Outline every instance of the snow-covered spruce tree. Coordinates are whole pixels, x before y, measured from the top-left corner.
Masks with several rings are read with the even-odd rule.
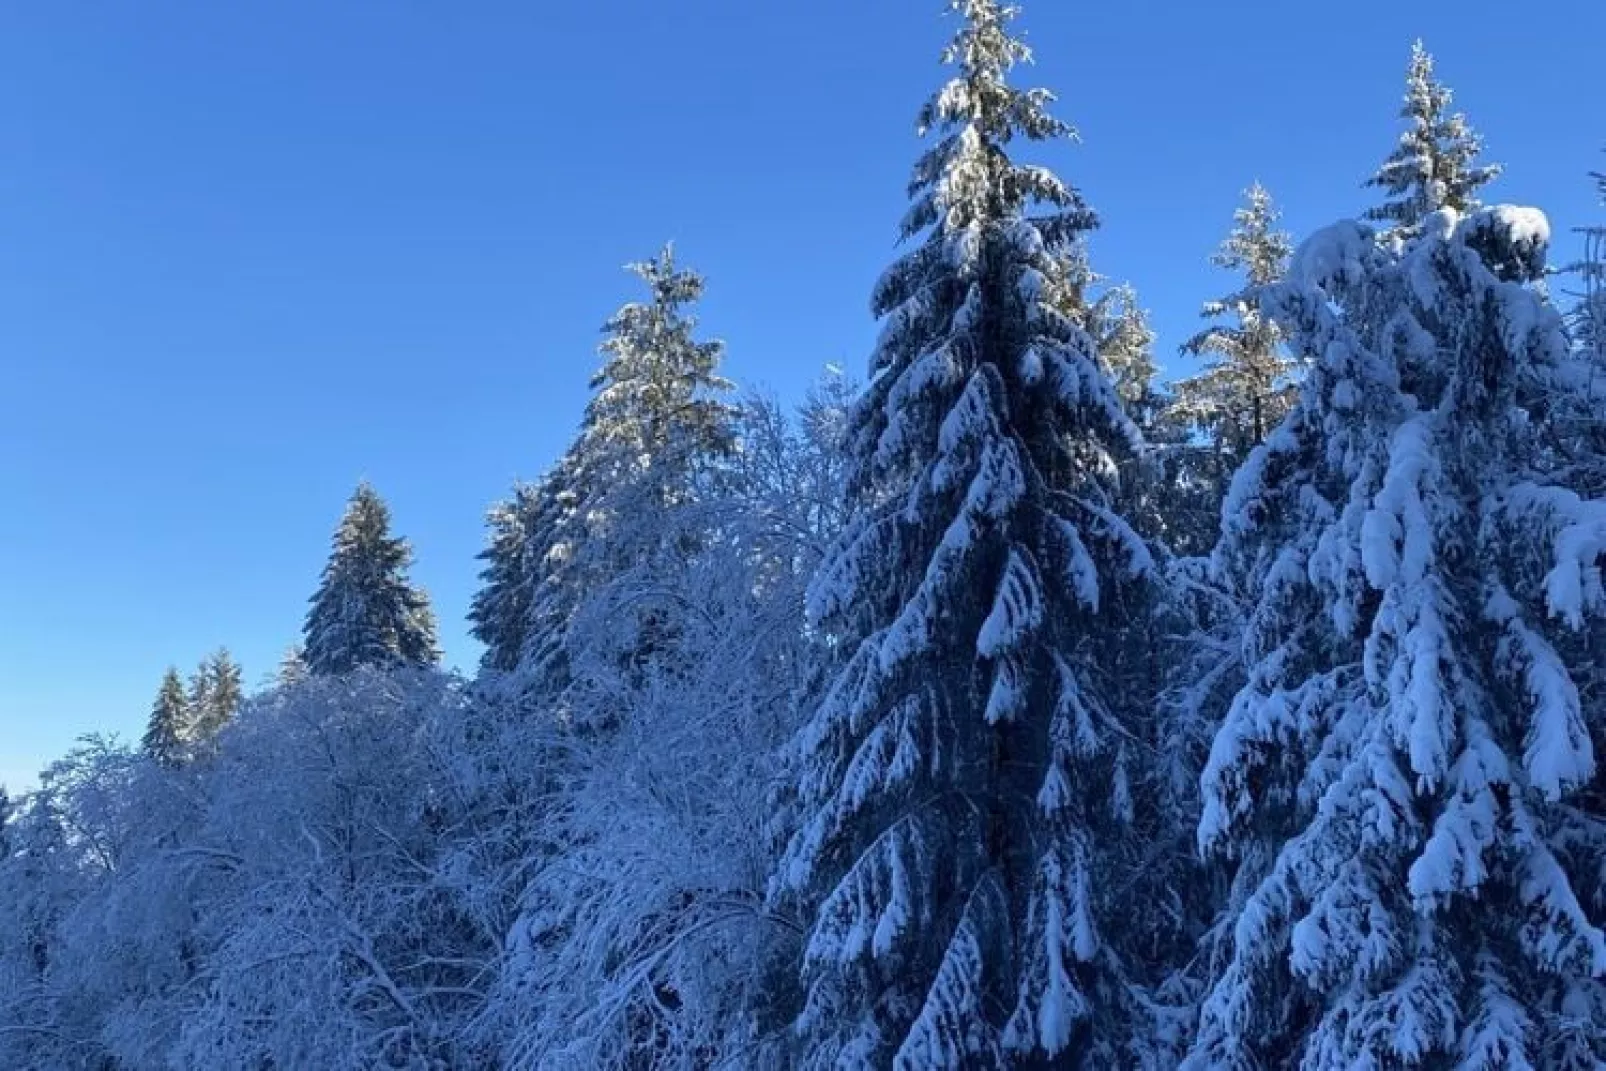
[[[1584,243],[1583,257],[1573,269],[1580,286],[1571,319],[1575,344],[1601,368],[1606,369],[1606,225],[1578,228]],[[1597,183],[1602,203],[1606,206],[1606,174],[1594,173],[1593,177]]]
[[[1476,163],[1483,144],[1462,113],[1451,112],[1452,92],[1435,79],[1433,59],[1419,40],[1413,44],[1403,105],[1399,114],[1408,126],[1392,153],[1365,185],[1383,190],[1388,200],[1366,211],[1366,218],[1396,227],[1402,236],[1411,234],[1426,216],[1445,207],[1463,213],[1478,207],[1477,192],[1501,173],[1501,166]]]
[[[511,497],[493,506],[486,517],[489,530],[486,546],[477,557],[485,564],[480,573],[481,586],[473,598],[468,615],[473,636],[486,646],[480,662],[483,671],[507,674],[518,667],[532,615],[532,597],[540,575],[540,558],[546,549],[537,542],[542,503],[542,485],[516,484]]]
[[[1192,527],[1183,519],[1200,510],[1199,496],[1184,468],[1189,447],[1178,423],[1172,417],[1170,399],[1157,384],[1158,367],[1153,354],[1154,332],[1131,284],[1104,286],[1105,280],[1091,269],[1084,242],[1078,241],[1060,259],[1059,274],[1052,288],[1056,309],[1091,338],[1101,370],[1110,381],[1128,416],[1140,429],[1149,449],[1130,458],[1121,476],[1122,496],[1116,504],[1145,538],[1164,540],[1175,549],[1183,546],[1180,530]]]
[[[876,285],[872,307],[884,323],[868,386],[848,427],[856,517],[811,585],[810,617],[848,655],[844,669],[799,736],[802,822],[776,878],[775,896],[799,895],[815,909],[803,963],[808,1003],[799,1021],[805,1066],[998,1067],[1050,1058],[1097,1067],[1126,1066],[1128,970],[1116,932],[1131,916],[1116,848],[1130,844],[1132,735],[1108,681],[1128,590],[1151,568],[1147,547],[1110,505],[1117,462],[1139,437],[1099,364],[1094,341],[1056,308],[1055,279],[1073,243],[1096,222],[1078,194],[1045,169],[1011,162],[1010,143],[1062,138],[1070,129],[1047,112],[1051,93],[1013,89],[1006,76],[1029,52],[1008,30],[1016,11],[993,0],[952,0],[963,22],[944,57],[958,73],[924,108],[920,126],[940,138],[915,167],[903,236],[922,239]]]
[[[1121,284],[1106,291],[1093,306],[1096,315],[1092,332],[1102,368],[1134,421],[1143,429],[1151,426],[1160,408],[1160,396],[1155,383],[1158,369],[1153,352],[1154,334],[1147,312],[1139,303],[1136,291],[1130,284]]]
[[[1234,229],[1211,260],[1217,266],[1243,274],[1244,289],[1204,306],[1203,315],[1212,319],[1229,318],[1230,323],[1214,324],[1183,343],[1183,351],[1208,361],[1203,373],[1176,382],[1172,416],[1214,446],[1219,458],[1222,488],[1255,445],[1260,444],[1291,408],[1297,392],[1292,380],[1296,366],[1283,352],[1281,334],[1276,324],[1262,314],[1255,296],[1258,290],[1282,279],[1292,247],[1288,234],[1275,228],[1279,215],[1267,190],[1257,182],[1244,192],[1245,205],[1234,213]]]
[[[293,686],[306,680],[309,674],[306,666],[304,645],[297,643],[287,648],[282,657],[274,675],[274,684],[279,687]]]
[[[1599,555],[1606,544],[1606,501],[1581,498],[1558,435],[1591,410],[1587,369],[1569,353],[1559,316],[1531,284],[1543,271],[1548,227],[1536,210],[1499,207],[1462,216],[1449,209],[1426,217],[1411,243],[1380,242],[1364,225],[1343,222],[1310,238],[1295,257],[1289,279],[1261,299],[1314,365],[1298,406],[1234,480],[1215,564],[1254,600],[1244,641],[1247,678],[1218,730],[1204,776],[1200,847],[1237,865],[1228,947],[1204,1009],[1189,1068],[1594,1068],[1606,1054],[1606,1005],[1597,979],[1606,971],[1606,941],[1578,898],[1578,878],[1600,873],[1600,837],[1575,801],[1596,767],[1589,727],[1603,724],[1599,689],[1579,687],[1606,651]]]
[[[635,665],[673,648],[673,627],[660,607],[643,605],[613,614],[608,589],[628,573],[632,584],[675,567],[697,548],[701,538],[676,517],[708,494],[735,446],[734,408],[722,399],[732,386],[717,373],[724,344],[697,339],[697,321],[690,308],[703,294],[703,277],[677,266],[669,245],[656,258],[627,267],[647,285],[650,300],[626,304],[606,323],[602,365],[591,381],[596,393],[588,405],[577,439],[542,482],[525,560],[538,566],[524,636],[519,674],[552,691],[566,692],[593,670],[608,679],[619,666]],[[598,659],[593,669],[577,670],[576,658]]]
[[[705,284],[699,274],[678,267],[668,244],[656,258],[628,266],[649,288],[649,301],[624,305],[606,324],[602,365],[591,381],[596,393],[587,407],[579,435],[566,460],[566,482],[585,537],[570,551],[583,595],[594,590],[620,569],[634,566],[661,547],[658,522],[664,512],[693,501],[734,446],[734,408],[722,399],[733,387],[717,373],[724,343],[696,338],[697,320],[688,308],[701,298]]]
[[[717,374],[724,343],[696,339],[697,320],[687,309],[701,298],[706,283],[698,273],[676,267],[672,246],[667,244],[657,257],[627,267],[648,286],[650,301],[625,305],[604,325],[608,336],[600,347],[605,360],[590,384],[597,393],[589,403],[575,451],[577,469],[590,481],[606,475],[634,483],[650,483],[653,496],[666,508],[688,498],[695,473],[711,459],[727,455],[733,446],[733,408],[720,398],[732,385]],[[604,488],[589,488],[590,510],[596,509]]]
[[[1128,284],[1105,287],[1094,296],[1093,290],[1107,281],[1092,269],[1084,242],[1077,241],[1061,256],[1056,291],[1056,309],[1089,335],[1094,344],[1099,363],[1133,421],[1147,433],[1158,416],[1163,402],[1156,386],[1157,365],[1153,355],[1154,334],[1146,312],[1139,303],[1135,288]]]
[[[586,535],[574,482],[572,447],[535,484],[517,484],[511,497],[493,507],[488,516],[490,531],[480,559],[485,562],[469,616],[474,635],[486,645],[476,684],[484,697],[494,690],[515,701],[544,703],[561,694],[569,681],[566,641],[568,629],[582,597],[574,558]]]
[[[221,729],[234,717],[243,701],[243,672],[226,648],[220,648],[202,662],[192,677],[189,708],[192,743],[203,743],[213,740]]]
[[[333,549],[304,623],[304,658],[309,673],[320,676],[345,674],[359,667],[389,668],[430,666],[438,661],[435,620],[424,591],[412,585],[407,574],[413,553],[405,540],[391,535],[389,509],[371,486],[363,482],[354,493],[333,539]]]
[[[1284,354],[1278,329],[1257,309],[1255,289],[1276,281],[1284,272],[1290,248],[1288,235],[1276,229],[1278,215],[1268,192],[1257,183],[1245,191],[1245,205],[1236,211],[1234,229],[1211,259],[1213,264],[1243,274],[1244,286],[1235,293],[1204,305],[1203,316],[1228,322],[1213,324],[1183,343],[1182,352],[1206,360],[1204,371],[1177,382],[1151,437],[1159,441],[1165,476],[1159,495],[1163,509],[1160,536],[1179,556],[1208,555],[1218,533],[1220,504],[1233,474],[1249,453],[1287,413],[1296,393],[1294,364]]]
[[[169,667],[164,675],[142,739],[142,745],[146,754],[163,766],[176,767],[184,761],[192,735],[190,709],[184,683],[176,667]]]

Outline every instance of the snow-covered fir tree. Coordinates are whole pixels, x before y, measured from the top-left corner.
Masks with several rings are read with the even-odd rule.
[[[1212,258],[1212,264],[1243,275],[1242,287],[1226,297],[1205,304],[1202,315],[1217,321],[1185,342],[1181,351],[1205,361],[1205,370],[1176,382],[1152,437],[1164,441],[1165,480],[1157,495],[1163,508],[1162,536],[1180,555],[1207,554],[1217,538],[1220,504],[1234,472],[1288,411],[1296,394],[1295,366],[1285,353],[1277,327],[1258,309],[1256,290],[1281,278],[1291,249],[1288,235],[1277,228],[1278,214],[1267,190],[1257,182],[1244,192],[1245,204],[1235,212],[1233,230]]]
[[[164,675],[141,742],[145,753],[162,765],[172,767],[179,765],[184,759],[193,736],[193,727],[190,706],[184,683],[176,667],[169,667]]]
[[[693,308],[706,287],[702,276],[676,265],[672,246],[667,245],[656,258],[627,266],[648,288],[649,300],[625,304],[605,325],[606,337],[600,348],[604,359],[591,384],[596,393],[588,404],[580,432],[565,462],[566,484],[585,537],[570,550],[584,590],[590,591],[621,567],[636,564],[659,544],[659,534],[652,530],[663,513],[697,499],[699,489],[734,448],[734,409],[724,398],[733,386],[717,373],[724,347],[718,340],[699,340]]]
[[[1257,290],[1278,281],[1285,273],[1291,249],[1290,237],[1276,226],[1279,216],[1268,191],[1257,182],[1244,192],[1245,205],[1236,211],[1234,228],[1212,260],[1216,266],[1243,274],[1244,287],[1225,298],[1205,304],[1202,315],[1229,322],[1213,324],[1184,343],[1183,351],[1208,361],[1203,372],[1177,381],[1172,411],[1174,418],[1215,447],[1225,480],[1284,417],[1295,401],[1294,362],[1284,354],[1280,330],[1258,309]]]
[[[377,493],[366,481],[354,493],[334,535],[332,552],[304,623],[304,659],[309,673],[319,676],[345,674],[359,667],[387,668],[432,666],[439,660],[434,616],[425,593],[411,583],[408,574],[413,552],[405,539],[391,535],[389,509]]]
[[[1583,257],[1572,270],[1578,282],[1577,302],[1571,317],[1575,343],[1601,367],[1606,369],[1606,224],[1578,228],[1584,243]],[[1596,182],[1602,205],[1606,207],[1606,173],[1596,173],[1591,176]]]
[[[297,642],[286,649],[275,672],[274,685],[282,687],[293,686],[306,680],[308,676],[304,646]]]
[[[0,861],[4,861],[10,855],[10,845],[8,829],[13,813],[13,807],[11,799],[4,786],[0,784]]]
[[[488,539],[478,558],[485,563],[479,575],[481,584],[472,601],[468,615],[472,635],[485,646],[480,665],[484,671],[504,673],[517,669],[532,616],[532,600],[540,575],[540,558],[546,550],[538,539],[542,502],[542,486],[522,483],[515,485],[511,498],[494,505],[487,515]]]
[[[578,468],[589,476],[605,474],[631,479],[656,477],[653,491],[662,505],[670,507],[687,496],[690,476],[710,458],[722,456],[732,449],[734,410],[722,398],[733,386],[717,373],[724,348],[722,341],[697,339],[697,320],[690,310],[704,293],[705,281],[698,273],[676,266],[672,245],[667,245],[655,258],[628,267],[649,289],[649,301],[624,305],[604,326],[608,336],[600,347],[604,359],[591,384],[596,393],[587,408],[576,452]]]
[[[1057,308],[1063,258],[1096,220],[1077,192],[1043,168],[1014,163],[1010,144],[1066,137],[1070,129],[1049,113],[1050,93],[1011,87],[1007,75],[1029,52],[1008,27],[1017,11],[992,0],[952,0],[962,24],[944,56],[956,75],[924,108],[919,125],[938,139],[915,167],[903,236],[919,240],[876,284],[872,309],[884,321],[869,384],[848,426],[856,516],[810,587],[810,617],[845,655],[845,666],[798,738],[801,823],[775,881],[777,897],[798,896],[814,909],[803,960],[808,1002],[799,1021],[806,1067],[988,1068],[1048,1058],[1100,1068],[1128,1064],[1125,1003],[1132,978],[1113,932],[1126,914],[1114,845],[1131,834],[1131,736],[1106,677],[1125,599],[1151,566],[1147,548],[1112,506],[1116,465],[1140,437],[1105,375],[1093,340]]]
[[[1097,316],[1092,332],[1102,368],[1129,412],[1141,428],[1151,424],[1159,405],[1159,395],[1155,385],[1158,367],[1153,354],[1154,333],[1147,312],[1140,304],[1135,288],[1127,283],[1109,289],[1094,306]]]
[[[1560,317],[1533,284],[1543,272],[1549,227],[1537,210],[1501,207],[1463,215],[1449,208],[1425,217],[1412,242],[1381,241],[1364,225],[1343,222],[1316,234],[1296,254],[1288,281],[1265,292],[1264,304],[1314,366],[1296,409],[1239,473],[1226,506],[1216,565],[1253,599],[1243,643],[1248,673],[1215,738],[1203,780],[1202,850],[1237,867],[1218,972],[1205,1004],[1189,1068],[1583,1068],[1606,1060],[1606,939],[1600,931],[1601,814],[1581,805],[1580,790],[1598,776],[1594,751],[1606,721],[1594,668],[1606,653],[1600,559],[1606,540],[1606,501],[1582,496],[1576,482],[1592,465],[1565,447],[1579,422],[1599,421],[1600,390],[1568,348]]]
[[[1132,284],[1106,285],[1107,280],[1092,269],[1085,242],[1077,241],[1061,256],[1054,290],[1057,309],[1092,338],[1101,367],[1136,424],[1147,433],[1160,413],[1164,401],[1156,385],[1158,367],[1153,354],[1154,332]]]
[[[191,680],[188,706],[192,743],[211,741],[237,713],[243,700],[243,670],[225,648],[220,648],[200,663]]]
[[[706,287],[702,276],[678,266],[668,245],[657,257],[627,268],[647,285],[648,301],[626,303],[605,323],[601,366],[591,382],[594,389],[575,442],[537,485],[516,490],[512,500],[493,511],[481,587],[470,616],[479,637],[487,646],[485,669],[514,675],[519,689],[560,693],[572,684],[570,632],[582,607],[625,573],[639,575],[685,555],[697,539],[684,529],[670,537],[675,512],[704,496],[735,448],[735,408],[723,399],[732,385],[717,373],[724,344],[699,338],[693,307]],[[665,642],[657,610],[594,623],[624,637],[625,658],[637,659]]]
[[[1451,111],[1452,92],[1435,78],[1433,59],[1419,40],[1414,43],[1408,68],[1406,91],[1400,113],[1407,126],[1396,147],[1366,185],[1383,190],[1386,201],[1366,211],[1366,218],[1393,226],[1404,235],[1411,234],[1426,216],[1445,207],[1462,213],[1478,207],[1477,192],[1501,173],[1501,166],[1477,163],[1483,144],[1462,113]]]

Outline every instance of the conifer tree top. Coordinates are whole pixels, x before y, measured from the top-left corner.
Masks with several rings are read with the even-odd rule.
[[[1213,324],[1183,343],[1182,351],[1211,359],[1205,371],[1177,382],[1172,416],[1203,432],[1234,461],[1240,459],[1281,420],[1293,403],[1292,362],[1282,354],[1280,329],[1259,310],[1258,291],[1280,281],[1287,272],[1292,249],[1289,234],[1277,228],[1279,216],[1268,191],[1257,182],[1244,192],[1244,204],[1234,212],[1234,228],[1211,259],[1214,265],[1243,274],[1244,288],[1222,299],[1205,303],[1202,315],[1213,319],[1227,317],[1236,322]]]
[[[1009,32],[1009,24],[1018,16],[1020,8],[990,0],[950,0],[949,9],[965,21],[943,53],[943,62],[958,69],[953,78],[928,100],[920,112],[918,131],[923,136],[936,131],[940,141],[917,162],[909,188],[913,203],[902,225],[905,239],[935,224],[950,232],[1021,215],[1035,200],[1061,208],[1055,239],[1096,226],[1096,218],[1077,193],[1045,168],[1014,165],[1004,149],[1017,135],[1034,141],[1076,137],[1074,129],[1048,112],[1056,97],[1046,89],[1019,90],[1008,83],[1009,71],[1032,60],[1029,46]]]
[[[434,618],[425,594],[410,583],[407,573],[413,556],[407,540],[390,535],[390,510],[366,480],[354,492],[335,534],[332,551],[305,622],[305,660],[308,671],[314,675],[343,674],[363,665],[381,668],[430,665],[438,660]]]
[[[1479,165],[1475,162],[1482,150],[1482,138],[1474,132],[1463,113],[1451,112],[1452,92],[1435,78],[1433,59],[1419,40],[1414,43],[1407,73],[1407,86],[1400,115],[1408,124],[1395,149],[1366,185],[1383,189],[1389,199],[1365,213],[1367,219],[1398,224],[1408,234],[1428,215],[1445,207],[1463,213],[1480,206],[1475,193],[1501,173],[1500,165]]]
[[[1280,216],[1267,189],[1257,181],[1244,192],[1245,204],[1234,212],[1235,228],[1212,259],[1213,264],[1226,269],[1242,271],[1249,286],[1264,286],[1277,282],[1285,275],[1292,250],[1291,240],[1287,232],[1275,228]]]
[[[193,734],[193,721],[191,705],[183,680],[176,667],[170,666],[165,672],[150,714],[142,744],[146,753],[163,765],[174,766],[181,763]]]
[[[630,465],[645,466],[663,463],[665,453],[689,446],[723,452],[729,449],[729,408],[714,397],[734,387],[716,372],[725,347],[719,340],[699,341],[695,338],[697,319],[685,308],[700,299],[706,283],[699,274],[676,266],[673,245],[669,242],[656,257],[626,266],[648,286],[649,301],[624,305],[603,327],[608,336],[600,346],[604,361],[590,383],[598,392],[587,406],[579,451],[595,453],[598,447],[626,454],[612,460]]]

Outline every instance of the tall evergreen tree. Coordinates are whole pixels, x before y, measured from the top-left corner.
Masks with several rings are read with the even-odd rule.
[[[1537,211],[1501,207],[1462,216],[1448,209],[1428,217],[1404,249],[1351,222],[1326,229],[1300,248],[1288,282],[1267,292],[1267,306],[1315,366],[1295,412],[1254,455],[1233,486],[1216,563],[1254,600],[1243,645],[1249,675],[1219,727],[1204,776],[1200,846],[1237,864],[1228,950],[1205,1006],[1190,1068],[1217,1070],[1274,1067],[1595,1068],[1606,1055],[1606,940],[1580,899],[1600,889],[1601,821],[1579,806],[1579,791],[1596,773],[1591,727],[1606,725],[1593,668],[1606,653],[1598,559],[1606,529],[1606,502],[1579,494],[1580,467],[1562,441],[1580,421],[1600,421],[1585,366],[1569,353],[1558,314],[1532,285],[1543,273],[1548,228]]]
[[[1204,371],[1175,383],[1156,437],[1169,440],[1166,451],[1166,480],[1157,496],[1163,509],[1163,534],[1168,545],[1182,555],[1207,554],[1217,538],[1221,503],[1234,471],[1287,413],[1296,395],[1295,364],[1285,355],[1279,330],[1258,308],[1257,291],[1283,277],[1290,251],[1289,236],[1276,228],[1278,215],[1269,193],[1257,182],[1244,192],[1245,204],[1235,212],[1233,230],[1212,258],[1212,264],[1243,275],[1243,287],[1225,298],[1204,304],[1203,316],[1224,322],[1214,323],[1185,342],[1181,351],[1206,361]]]
[[[309,674],[306,666],[304,645],[297,643],[287,648],[275,673],[274,683],[280,687],[297,685],[306,680]]]
[[[856,517],[810,588],[810,616],[849,656],[834,686],[799,737],[801,829],[791,841],[775,890],[816,905],[804,959],[808,1001],[801,1019],[809,1066],[993,1067],[1048,1057],[1099,1067],[1122,1066],[1126,965],[1106,928],[1118,911],[1112,846],[1132,818],[1126,731],[1104,674],[1127,592],[1151,564],[1144,544],[1111,506],[1115,465],[1140,439],[1100,366],[1095,342],[1060,311],[1064,257],[1096,220],[1077,192],[1044,169],[1011,162],[1009,143],[1064,138],[1071,130],[1049,114],[1050,93],[1013,89],[1006,74],[1030,54],[1007,27],[1017,12],[992,0],[951,0],[963,23],[944,57],[957,74],[923,109],[920,126],[940,138],[915,167],[903,237],[921,239],[876,284],[872,307],[884,323],[868,386],[848,426]]]
[[[635,548],[617,546],[630,526],[627,510],[643,510],[649,515],[691,501],[714,463],[733,450],[735,409],[722,398],[733,386],[717,373],[724,343],[696,339],[697,320],[687,307],[700,300],[706,284],[700,275],[676,266],[672,246],[667,245],[656,258],[628,266],[648,287],[649,301],[624,305],[605,325],[607,336],[600,348],[604,359],[591,384],[596,393],[587,407],[579,437],[570,454],[571,482],[588,535],[583,552],[612,548],[633,560]]]
[[[1477,191],[1502,173],[1500,165],[1480,165],[1476,162],[1483,144],[1462,113],[1450,111],[1453,93],[1435,78],[1433,60],[1419,40],[1414,43],[1408,68],[1406,92],[1400,114],[1408,126],[1395,149],[1365,185],[1383,190],[1388,200],[1367,211],[1365,218],[1396,226],[1402,234],[1412,233],[1426,216],[1445,207],[1462,213],[1478,207]]]
[[[362,483],[353,495],[333,539],[333,550],[304,623],[305,659],[308,671],[316,676],[341,675],[363,666],[381,669],[428,666],[438,662],[435,619],[424,591],[412,585],[407,574],[413,554],[406,540],[391,535],[389,509],[370,485]]]
[[[175,667],[169,667],[163,677],[142,741],[144,751],[162,765],[170,767],[179,765],[185,757],[193,737],[193,723],[190,700],[179,672]]]
[[[481,586],[473,598],[468,615],[472,633],[486,648],[480,662],[483,670],[508,673],[518,668],[532,618],[532,603],[541,572],[541,559],[549,548],[542,546],[540,535],[543,501],[543,485],[517,484],[510,499],[496,504],[488,513],[489,539],[478,557],[485,564],[480,573]]]
[[[1291,380],[1295,365],[1283,353],[1280,330],[1258,309],[1257,291],[1280,280],[1286,268],[1291,249],[1289,235],[1275,228],[1279,216],[1266,189],[1257,182],[1245,192],[1245,205],[1235,212],[1235,227],[1211,261],[1217,266],[1242,273],[1245,287],[1226,298],[1205,304],[1205,317],[1231,319],[1227,324],[1215,324],[1184,342],[1183,351],[1208,360],[1204,372],[1177,382],[1172,412],[1174,418],[1210,443],[1218,454],[1222,487],[1256,444],[1260,444],[1291,408],[1297,391]]]
[[[1606,224],[1578,229],[1584,241],[1584,255],[1573,270],[1582,288],[1577,295],[1578,301],[1571,317],[1575,343],[1602,367],[1606,369]],[[1594,173],[1602,204],[1606,206],[1606,173]]]
[[[702,276],[678,266],[668,245],[655,259],[627,266],[648,288],[648,301],[624,304],[605,324],[601,366],[591,382],[596,393],[588,405],[576,440],[538,485],[516,489],[513,499],[491,511],[491,540],[481,556],[486,563],[471,614],[476,636],[487,645],[483,668],[503,673],[516,669],[520,686],[552,694],[564,692],[571,680],[570,632],[581,606],[625,573],[650,571],[687,552],[696,541],[674,521],[678,511],[702,498],[735,446],[736,408],[724,400],[732,385],[717,373],[724,344],[699,338],[692,308],[706,287]],[[666,642],[659,610],[645,609],[630,613],[634,658]],[[603,622],[609,630],[620,630],[622,618]]]
[[[1146,431],[1152,426],[1160,405],[1160,396],[1155,383],[1158,370],[1153,351],[1155,336],[1146,311],[1140,305],[1136,291],[1130,284],[1121,284],[1108,290],[1094,305],[1095,316],[1091,332],[1095,342],[1101,366],[1133,420]]]
[[[234,717],[243,701],[243,670],[234,660],[226,648],[220,648],[205,659],[197,669],[193,679],[190,718],[192,736],[195,742],[210,741]]]
[[[1089,264],[1085,243],[1077,241],[1061,259],[1060,276],[1056,281],[1056,309],[1092,338],[1101,366],[1133,420],[1147,433],[1152,430],[1163,401],[1155,383],[1158,368],[1153,353],[1154,332],[1131,284],[1106,287],[1095,295],[1093,291],[1106,282]]]
[[[13,809],[11,799],[4,786],[0,784],[0,863],[10,856],[10,840],[8,828],[12,818]]]

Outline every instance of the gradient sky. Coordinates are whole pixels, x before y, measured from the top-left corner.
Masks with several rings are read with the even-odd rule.
[[[937,0],[599,0],[569,4],[512,0],[146,0],[122,2],[0,4],[0,781],[16,786],[87,730],[139,734],[162,670],[226,643],[258,682],[295,638],[342,503],[361,477],[376,483],[418,553],[415,575],[434,595],[449,661],[468,668],[478,656],[461,620],[473,590],[484,509],[517,477],[535,477],[569,439],[583,405],[600,322],[634,291],[619,267],[670,240],[711,282],[702,322],[730,344],[728,374],[794,398],[827,361],[861,372],[874,329],[865,309],[870,283],[892,256],[918,105],[942,76],[934,59],[951,28]],[[1449,0],[1354,0],[1338,7],[1266,2],[1028,2],[1022,24],[1040,59],[1023,77],[1055,89],[1084,143],[1042,153],[1103,214],[1094,267],[1137,286],[1159,329],[1162,356],[1195,327],[1197,306],[1232,283],[1207,264],[1245,185],[1257,177],[1272,189],[1296,234],[1372,203],[1359,184],[1391,147],[1409,42],[1421,34],[1507,175],[1488,196],[1545,207],[1558,230],[1605,218],[1583,173],[1606,162],[1599,68],[1606,3],[1559,0],[1488,20]]]

